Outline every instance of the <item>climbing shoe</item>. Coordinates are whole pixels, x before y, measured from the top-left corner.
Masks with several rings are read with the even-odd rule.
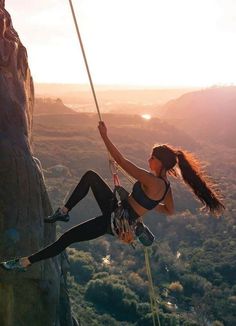
[[[6,270],[11,271],[15,270],[16,271],[24,272],[28,269],[24,267],[23,267],[20,262],[20,261],[19,257],[18,259],[8,260],[10,261],[2,262],[0,263],[0,267]]]
[[[53,214],[45,218],[44,217],[44,222],[47,223],[56,223],[54,222],[59,221],[68,222],[70,218],[68,213],[66,213],[66,214],[62,212],[60,208],[58,208]]]

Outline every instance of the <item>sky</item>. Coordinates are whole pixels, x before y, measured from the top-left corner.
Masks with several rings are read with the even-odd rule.
[[[236,0],[73,0],[74,5],[89,67],[94,84],[109,85],[130,85],[146,87],[206,87],[236,84],[236,44],[235,40],[236,30]],[[22,42],[27,49],[30,68],[35,82],[46,83],[89,83],[79,43],[73,22],[68,0],[5,0],[5,7],[11,15],[14,27],[18,33]]]

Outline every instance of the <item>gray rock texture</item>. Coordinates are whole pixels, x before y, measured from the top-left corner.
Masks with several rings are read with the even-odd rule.
[[[11,17],[4,7],[4,1],[0,0],[0,261],[28,255],[36,251],[55,240],[55,225],[47,225],[43,224],[43,218],[52,212],[44,181],[40,162],[33,157],[31,147],[34,98],[34,87],[28,64],[27,53],[12,25]],[[73,324],[68,296],[65,286],[65,282],[61,277],[63,270],[61,262],[62,256],[35,264],[24,273],[0,271],[0,326],[72,326]]]

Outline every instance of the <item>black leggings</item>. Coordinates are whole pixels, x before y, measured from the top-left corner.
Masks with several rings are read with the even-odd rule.
[[[86,196],[90,187],[98,204],[103,214],[80,224],[70,229],[66,232],[56,241],[47,247],[28,257],[30,263],[34,263],[46,259],[53,257],[59,254],[67,247],[73,243],[94,239],[106,234],[112,234],[110,223],[110,217],[112,212],[117,206],[117,201],[112,191],[109,187],[99,175],[93,171],[87,171],[82,177],[79,183],[64,206],[70,210],[82,199]]]

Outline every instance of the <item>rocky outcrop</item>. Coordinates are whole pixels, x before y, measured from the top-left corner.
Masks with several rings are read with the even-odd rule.
[[[32,124],[34,100],[34,87],[28,64],[26,49],[22,44],[17,33],[12,26],[11,17],[4,7],[4,1],[0,0],[0,261],[22,256],[29,255],[55,240],[55,226],[43,224],[43,217],[51,213],[51,207],[46,190],[41,167],[39,161],[33,157],[31,148],[32,136]],[[72,326],[73,324],[68,297],[64,287],[66,283],[60,278],[63,273],[61,261],[62,256],[33,265],[26,273],[0,271],[0,325],[9,326],[27,326],[31,325],[38,326]],[[63,304],[67,299],[67,309],[60,309],[60,299]]]

